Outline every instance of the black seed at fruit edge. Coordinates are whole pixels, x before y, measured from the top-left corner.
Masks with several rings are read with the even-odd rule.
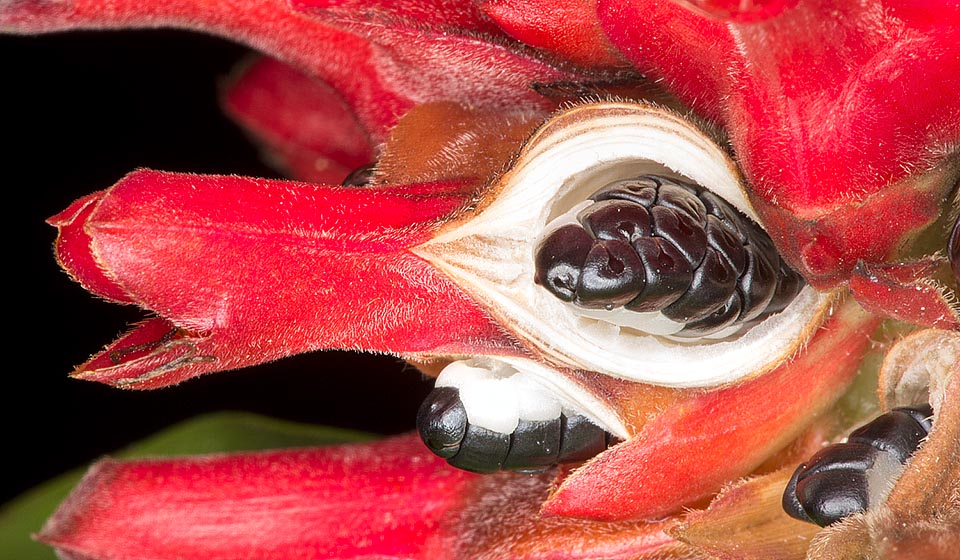
[[[645,287],[636,298],[624,305],[626,309],[639,312],[659,311],[677,300],[689,287],[693,274],[689,264],[681,252],[668,241],[653,237],[638,239],[632,246],[642,262],[647,280]]]
[[[793,301],[805,285],[803,279],[794,271],[788,267],[785,263],[781,262],[780,271],[776,290],[774,295],[770,302],[764,310],[765,314],[775,313],[783,310]]]
[[[713,334],[722,330],[732,325],[737,321],[742,309],[740,294],[735,291],[721,307],[706,317],[697,321],[690,322],[680,331],[675,335],[679,337],[695,337]]]
[[[739,237],[739,232],[723,222],[715,216],[711,215],[707,217],[705,230],[708,245],[713,248],[721,255],[729,261],[738,275],[742,273],[746,264],[746,257],[744,253],[744,246]]]
[[[851,433],[848,438],[848,443],[858,443],[869,444],[881,451],[891,453],[901,463],[905,463],[918,447],[929,431],[929,427],[921,424],[913,415],[902,409],[894,409]]]
[[[665,183],[658,190],[657,202],[658,206],[669,208],[682,212],[689,216],[698,223],[702,224],[705,220],[707,215],[707,210],[705,204],[696,196],[696,190],[688,186],[677,183]]]
[[[744,251],[746,256],[746,266],[738,282],[738,289],[742,297],[743,307],[739,320],[744,321],[749,321],[764,312],[774,296],[778,285],[778,278],[772,264],[768,261],[765,255],[757,253],[752,246],[746,246]]]
[[[659,183],[651,177],[640,177],[635,179],[628,179],[615,182],[605,186],[592,195],[590,199],[595,201],[614,200],[620,200],[632,202],[645,207],[650,207],[656,202]]]
[[[341,185],[346,186],[361,187],[371,185],[373,182],[375,168],[375,164],[369,164],[355,169],[342,181]]]
[[[416,422],[421,439],[433,453],[443,458],[449,458],[457,454],[466,432],[468,421],[466,411],[459,397],[459,392],[456,388],[448,387],[433,388],[421,405],[418,411]]]
[[[619,240],[601,240],[594,243],[584,262],[576,292],[576,302],[582,306],[599,308],[621,306],[636,297],[644,287],[646,282],[643,263],[627,242]]]
[[[536,269],[535,282],[544,287],[561,300],[569,302],[574,300],[582,269],[595,240],[580,226],[570,224],[557,229],[545,238],[536,249],[535,265]]]
[[[558,458],[560,463],[583,461],[592,458],[605,450],[607,446],[607,435],[605,431],[582,416],[578,415],[561,415],[562,439]]]
[[[863,471],[849,469],[836,472],[826,472],[816,473],[798,480],[796,488],[799,502],[803,505],[804,512],[815,523],[821,526],[831,525],[852,514],[864,511],[869,507],[869,498],[867,474]]]

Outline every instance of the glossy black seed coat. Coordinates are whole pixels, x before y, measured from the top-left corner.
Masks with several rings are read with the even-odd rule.
[[[502,469],[510,449],[511,441],[511,434],[504,434],[471,424],[467,424],[465,435],[458,453],[453,457],[448,459],[449,464],[458,468],[472,472],[481,473],[491,473]]]
[[[544,286],[561,300],[570,302],[574,300],[583,267],[594,241],[584,229],[575,225],[567,225],[556,230],[541,245],[536,254],[536,271],[535,282]]]
[[[460,399],[458,390],[450,387],[439,387],[433,389],[421,405],[417,415],[417,426],[421,439],[433,453],[443,458],[449,459],[458,453],[466,432],[468,423],[466,411]]]
[[[596,202],[577,214],[578,223],[565,226],[548,235],[536,248],[536,281],[560,299],[587,308],[622,308],[638,312],[662,312],[667,318],[687,325],[679,336],[703,336],[729,327],[745,325],[786,308],[803,286],[803,279],[781,260],[771,240],[761,228],[725,201],[705,189],[664,176],[646,175],[608,184],[589,197]],[[621,243],[627,243],[640,262],[630,257]],[[571,230],[580,228],[580,235]]]
[[[647,284],[637,297],[623,306],[628,310],[640,312],[658,311],[677,300],[689,287],[693,272],[689,264],[677,248],[665,240],[653,237],[639,239],[632,245],[643,265]]]
[[[832,445],[823,449],[797,468],[785,489],[782,501],[783,509],[792,517],[824,526],[834,523],[852,514],[864,511],[870,506],[870,489],[871,471],[879,460],[886,457],[904,464],[915,451],[931,429],[932,408],[928,405],[894,409],[851,433],[846,442]]]
[[[535,472],[563,463],[581,462],[598,454],[618,440],[582,416],[562,414],[555,419],[540,421],[520,420],[516,429],[511,434],[504,434],[471,424],[456,388],[439,387],[432,390],[418,411],[417,424],[420,437],[433,453],[447,460],[450,465],[473,472],[488,473],[503,470]]]
[[[606,432],[582,416],[576,415],[561,415],[562,432],[563,436],[557,462],[566,463],[584,461],[597,455],[607,448],[608,440]]]
[[[584,307],[593,308],[618,307],[636,298],[647,283],[643,263],[627,242],[620,240],[599,240],[590,250],[585,260],[581,271],[574,301]]]
[[[562,437],[562,422],[560,417],[552,420],[540,421],[521,420],[511,438],[512,442],[506,459],[502,468],[508,470],[522,470],[527,471],[558,464]]]
[[[362,187],[371,185],[373,183],[375,168],[376,168],[375,164],[370,164],[356,168],[345,178],[340,185],[345,186]]]
[[[919,422],[916,416],[903,409],[894,409],[851,433],[848,438],[848,443],[863,443],[871,445],[884,452],[891,453],[901,463],[905,463],[909,457],[919,446],[921,441],[926,437],[930,429],[928,415],[924,415],[924,423]],[[920,412],[914,408],[913,413]]]

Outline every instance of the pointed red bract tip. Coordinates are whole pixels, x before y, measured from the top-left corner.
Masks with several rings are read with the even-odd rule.
[[[203,373],[238,368],[312,350],[346,348],[401,354],[455,354],[518,353],[518,348],[493,319],[446,276],[409,250],[432,237],[439,227],[470,199],[470,191],[458,182],[436,182],[363,189],[321,186],[285,181],[144,171],[130,174],[107,191],[81,201],[53,219],[78,238],[65,237],[69,257],[61,260],[74,276],[107,293],[117,292],[161,317],[130,332],[76,371],[74,375],[131,388],[150,388],[175,383]]]
[[[116,281],[108,275],[102,263],[91,249],[91,237],[85,227],[87,221],[108,191],[100,191],[77,200],[63,211],[47,220],[49,224],[58,228],[58,235],[55,245],[55,254],[60,265],[87,290],[102,297],[121,303],[134,303],[134,301]]]

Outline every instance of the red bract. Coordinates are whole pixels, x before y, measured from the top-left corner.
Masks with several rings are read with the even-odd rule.
[[[108,189],[79,200],[49,221],[61,230],[56,252],[61,264],[87,289],[110,300],[137,305],[156,314],[77,369],[76,376],[130,388],[152,388],[312,350],[344,348],[396,354],[421,364],[472,355],[533,361],[609,408],[627,441],[574,470],[478,477],[453,471],[406,438],[359,448],[100,465],[51,521],[41,537],[74,558],[474,557],[481,558],[691,557],[700,550],[681,543],[680,513],[755,470],[799,436],[850,385],[881,316],[947,329],[960,327],[955,297],[944,281],[947,213],[960,171],[960,11],[954,2],[847,1],[687,2],[576,0],[562,2],[305,0],[56,2],[0,0],[0,29],[29,33],[81,28],[176,26],[231,37],[271,55],[238,71],[224,97],[224,105],[261,143],[275,164],[304,182],[137,171]],[[654,387],[565,364],[554,355],[566,352],[506,311],[480,280],[460,277],[451,261],[489,256],[452,236],[504,196],[504,185],[552,130],[538,127],[561,107],[614,95],[628,99],[656,99],[691,115],[726,141],[745,177],[747,198],[782,255],[823,295],[824,307],[790,352],[723,387]],[[337,186],[351,169],[376,161],[374,185],[358,188]],[[936,248],[912,244],[924,229]],[[564,112],[567,126],[580,117]],[[631,116],[617,105],[615,118]]]

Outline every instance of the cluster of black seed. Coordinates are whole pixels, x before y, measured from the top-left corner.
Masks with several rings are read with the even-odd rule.
[[[500,433],[470,423],[457,389],[450,387],[434,388],[418,410],[417,425],[421,439],[431,451],[455,467],[477,473],[488,473],[504,470],[535,472],[560,464],[584,461],[600,453],[619,440],[580,415],[563,413],[551,420],[536,421],[520,419],[516,429],[510,434]]]
[[[876,474],[872,472],[883,453],[904,465],[932,429],[933,408],[928,404],[910,407],[896,408],[852,432],[845,442],[831,445],[819,451],[796,469],[785,489],[782,500],[783,509],[794,518],[824,526],[831,525],[850,515],[867,510],[883,486],[889,486],[897,473],[891,472]]]
[[[550,233],[536,248],[536,281],[560,299],[585,308],[625,309],[640,312],[659,311],[669,319],[687,325],[676,336],[695,337],[713,333],[728,327],[747,324],[784,309],[803,287],[803,279],[783,262],[769,237],[760,227],[721,198],[700,187],[660,175],[645,175],[608,184],[590,197],[593,203],[577,215],[578,224],[565,225]]]

